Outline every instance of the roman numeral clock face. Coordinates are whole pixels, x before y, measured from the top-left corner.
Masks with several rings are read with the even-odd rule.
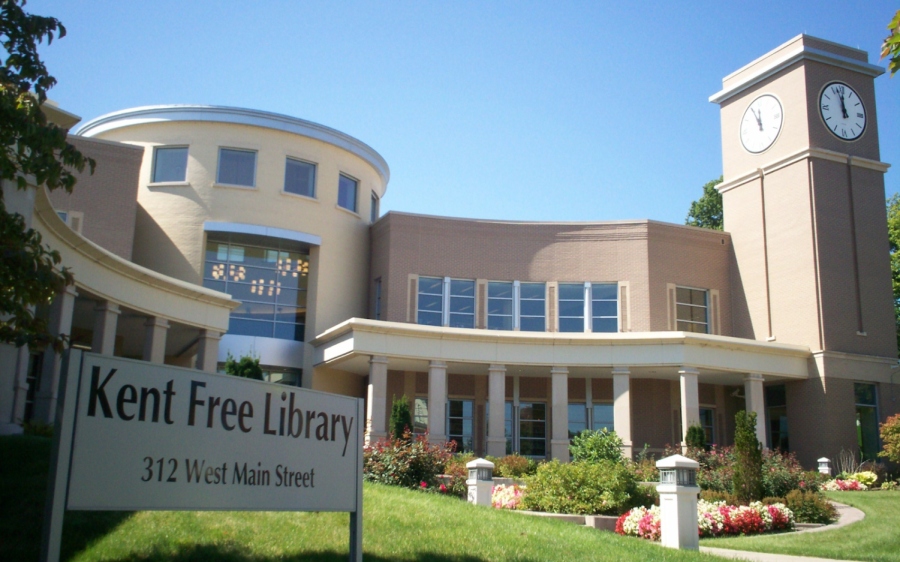
[[[765,94],[756,98],[745,111],[740,124],[740,139],[745,149],[752,153],[760,153],[768,149],[777,139],[781,131],[783,120],[783,111],[779,100],[771,94]]]
[[[864,132],[866,125],[866,112],[863,104],[857,93],[849,86],[841,82],[832,82],[825,86],[820,95],[819,103],[821,116],[826,126],[834,135],[843,140],[850,141],[858,139]]]

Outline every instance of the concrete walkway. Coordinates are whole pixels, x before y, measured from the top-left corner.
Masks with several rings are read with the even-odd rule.
[[[775,554],[706,547],[700,546],[701,552],[727,558],[757,562],[853,562],[851,561],[781,554]],[[804,533],[810,533],[827,531],[846,526],[860,521],[865,518],[865,513],[858,509],[841,503],[831,502],[838,510],[839,518],[835,523],[805,530],[775,536],[791,536]],[[774,537],[770,535],[757,535],[745,538],[751,540],[758,537]]]

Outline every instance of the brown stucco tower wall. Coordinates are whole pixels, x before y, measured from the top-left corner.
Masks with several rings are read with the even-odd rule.
[[[812,353],[808,380],[787,383],[787,414],[791,448],[806,467],[814,466],[817,457],[836,455],[841,449],[858,450],[854,382],[876,383],[879,395],[889,392],[891,366],[896,364],[897,350],[890,275],[883,178],[887,165],[880,162],[873,79],[884,71],[868,63],[866,52],[801,35],[722,80],[724,89],[710,99],[721,105],[724,181],[718,188],[723,195],[725,230],[732,235],[732,309],[735,336],[809,346]],[[825,85],[838,80],[855,89],[866,108],[867,125],[863,135],[850,143],[829,132],[819,111],[819,97]],[[740,142],[740,122],[753,100],[764,94],[774,95],[782,104],[783,122],[780,134],[770,147],[759,153],[750,153]],[[882,407],[879,412],[882,422],[890,409]]]

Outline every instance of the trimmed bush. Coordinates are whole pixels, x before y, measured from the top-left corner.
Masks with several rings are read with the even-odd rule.
[[[394,438],[400,438],[412,431],[413,427],[409,401],[405,394],[398,399],[394,396],[389,424],[389,429]]]
[[[637,486],[632,473],[623,463],[600,459],[596,463],[576,462],[563,464],[555,460],[539,465],[536,474],[526,478],[526,491],[522,501],[524,509],[554,513],[563,513],[585,515],[610,514],[622,514],[630,508],[633,497],[637,495]]]
[[[484,459],[494,463],[495,467],[493,473],[495,477],[513,478],[520,479],[528,475],[534,474],[537,468],[537,463],[532,460],[515,453],[500,458],[488,456]]]
[[[442,474],[451,458],[455,447],[455,442],[448,442],[442,445],[431,444],[427,440],[427,435],[418,435],[413,440],[407,431],[402,439],[382,439],[364,448],[364,480],[379,483],[417,489],[422,488],[424,482],[426,488],[434,488],[438,486],[437,475]]]
[[[708,490],[702,490],[700,494],[700,499],[710,503],[722,502],[726,505],[741,505],[740,501],[732,493],[727,492]]]
[[[655,486],[643,485],[638,485],[635,492],[632,495],[632,500],[630,503],[631,508],[640,507],[644,507],[648,508],[660,505],[660,496]]]
[[[820,494],[816,492],[804,492],[799,490],[795,490],[788,493],[785,499],[785,504],[794,514],[796,521],[802,523],[818,523],[827,524],[836,520],[838,515],[835,507],[830,503]]]
[[[706,433],[701,425],[693,425],[689,427],[685,437],[685,442],[688,447],[698,449],[707,449]]]
[[[762,466],[762,448],[756,437],[756,412],[739,411],[735,417],[736,424],[734,454],[735,458],[734,471],[732,477],[732,492],[745,503],[759,500],[763,495]]]
[[[596,463],[603,460],[618,462],[623,461],[622,450],[623,442],[614,431],[610,432],[604,427],[601,431],[589,430],[583,431],[573,438],[570,448],[573,462],[581,462]]]

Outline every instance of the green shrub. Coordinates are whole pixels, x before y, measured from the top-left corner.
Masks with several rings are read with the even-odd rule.
[[[832,478],[829,475],[821,473],[817,471],[805,471],[801,473],[800,481],[798,484],[798,489],[805,491],[820,491],[822,486]]]
[[[465,499],[468,493],[468,488],[466,482],[468,475],[468,471],[464,464],[450,463],[446,467],[444,473],[451,477],[450,481],[445,493]]]
[[[785,498],[781,497],[765,497],[760,501],[765,505],[786,504]]]
[[[887,418],[886,422],[880,425],[880,435],[883,446],[883,450],[878,455],[891,461],[900,463],[900,413]]]
[[[636,491],[632,494],[632,500],[630,504],[630,508],[643,507],[648,508],[660,505],[660,497],[655,485],[654,486],[646,485],[637,485]]]
[[[647,446],[645,445],[644,449],[637,455],[633,461],[628,464],[634,475],[636,480],[640,482],[659,482],[659,472],[656,466],[656,462],[647,452]]]
[[[599,431],[591,430],[583,431],[574,437],[570,446],[570,450],[573,462],[581,462],[596,463],[603,460],[618,462],[623,461],[622,450],[623,442],[614,431],[610,432],[605,428]]]
[[[709,502],[716,502],[723,501],[727,505],[741,505],[741,501],[731,493],[719,491],[707,490],[702,490],[700,494],[700,499]]]
[[[391,414],[389,422],[389,430],[395,438],[401,438],[406,434],[412,430],[413,426],[409,402],[407,397],[404,395],[398,399],[394,395],[393,400]]]
[[[793,490],[786,495],[785,500],[785,505],[794,512],[795,521],[799,523],[818,523],[827,524],[836,520],[838,515],[836,508],[817,492],[805,492],[798,490]]]
[[[555,460],[538,465],[536,473],[525,480],[526,490],[522,502],[524,509],[554,513],[563,513],[587,515],[604,514],[622,514],[631,507],[633,497],[637,496],[637,486],[632,473],[623,463],[607,460],[599,460],[595,463],[582,462],[562,463]]]
[[[521,479],[536,472],[538,464],[533,460],[522,456],[517,453],[500,457],[486,456],[484,459],[494,463],[494,476],[496,477]]]
[[[263,373],[260,364],[260,358],[251,356],[242,356],[238,361],[228,351],[224,368],[225,374],[255,380],[264,380]]]
[[[379,440],[364,448],[364,458],[363,477],[367,481],[418,489],[423,481],[429,489],[438,485],[437,475],[443,474],[446,466],[450,460],[455,446],[455,442],[447,442],[442,445],[432,444],[427,441],[427,435],[418,435],[413,440],[407,431],[405,438],[397,439],[392,438]]]
[[[747,502],[759,500],[763,495],[762,466],[762,453],[761,446],[756,436],[756,412],[739,411],[736,415],[735,440],[734,452],[735,460],[732,478],[732,492],[740,499]]]
[[[707,449],[706,433],[701,425],[693,425],[689,427],[685,437],[685,442],[688,447],[698,449]]]
[[[777,450],[766,449],[762,455],[762,495],[769,496],[784,497],[789,491],[802,488],[800,484],[804,477],[804,471],[794,455],[790,453],[783,453]]]
[[[22,424],[24,435],[52,438],[54,433],[54,425],[45,423],[38,420],[29,420]]]

